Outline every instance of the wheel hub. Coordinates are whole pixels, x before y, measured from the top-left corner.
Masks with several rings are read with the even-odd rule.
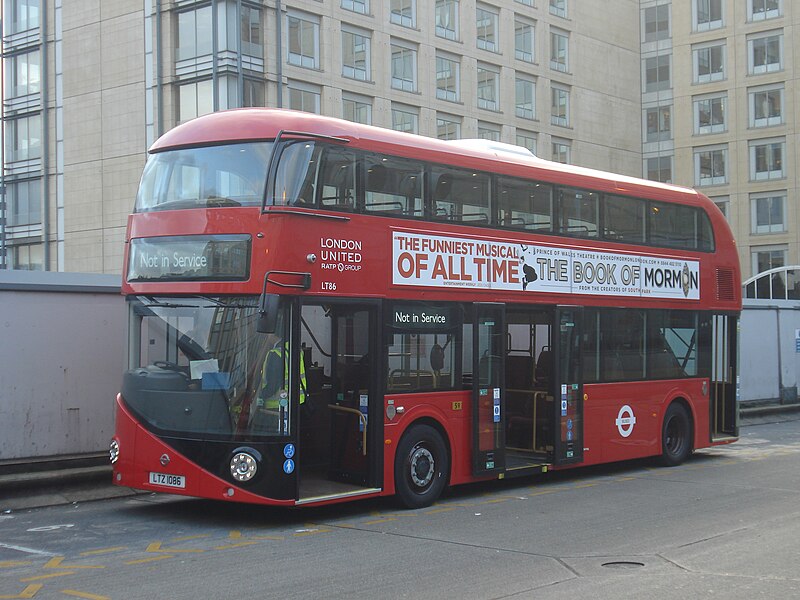
[[[432,454],[425,448],[420,447],[415,449],[412,454],[410,464],[411,478],[415,485],[422,487],[428,486],[433,478],[434,470],[434,460]]]

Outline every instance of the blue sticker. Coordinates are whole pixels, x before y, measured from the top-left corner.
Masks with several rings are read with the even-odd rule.
[[[286,444],[283,451],[285,458],[289,459],[294,457],[295,451],[295,447],[293,444],[289,443],[290,444]]]
[[[290,474],[294,471],[295,465],[294,466],[294,461],[290,459],[288,459],[284,462],[283,467],[283,469],[286,474]]]
[[[572,419],[568,419],[567,422],[567,428],[568,430],[572,430],[573,428],[573,423]]]
[[[500,400],[499,398],[495,398],[493,408],[493,423],[499,423],[500,421],[501,413]]]
[[[567,433],[567,441],[572,441],[573,439],[573,432],[570,430],[568,430]]]

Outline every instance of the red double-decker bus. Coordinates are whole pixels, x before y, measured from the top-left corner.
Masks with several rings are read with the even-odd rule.
[[[681,463],[695,450],[737,439],[737,323],[741,306],[739,264],[733,236],[722,214],[709,199],[693,190],[549,162],[516,147],[486,141],[441,141],[294,111],[245,109],[207,115],[173,129],[152,146],[127,232],[123,289],[130,308],[130,364],[117,399],[117,426],[110,450],[117,485],[224,500],[292,506],[396,494],[407,507],[429,506],[448,485],[652,456],[671,466]]]

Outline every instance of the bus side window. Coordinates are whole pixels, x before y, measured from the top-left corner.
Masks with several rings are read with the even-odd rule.
[[[303,142],[288,145],[282,152],[276,174],[273,200],[275,205],[300,205],[309,206],[315,204],[315,184],[319,162],[319,148],[312,142]]]
[[[422,183],[424,171],[422,164],[414,161],[391,157],[368,156],[366,162],[365,201],[364,210],[369,213],[399,215],[413,217],[423,217],[422,188]]]
[[[484,173],[465,170],[434,168],[432,172],[432,216],[434,220],[441,220],[474,224],[488,224],[492,221],[490,203],[490,180],[488,175]]]
[[[328,208],[341,211],[352,212],[356,210],[356,168],[357,162],[355,153],[347,149],[333,146],[326,149],[322,156],[320,171],[320,184],[321,190],[317,191],[320,204],[323,208]]]

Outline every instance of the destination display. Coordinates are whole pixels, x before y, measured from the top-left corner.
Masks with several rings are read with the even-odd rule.
[[[251,244],[250,235],[198,235],[194,236],[175,236],[131,239],[127,281],[176,281],[199,280],[246,280],[249,276],[250,248]]]
[[[440,331],[451,327],[453,322],[452,311],[449,307],[443,307],[417,304],[409,305],[401,305],[399,304],[394,306],[392,313],[394,327],[403,329],[422,330],[428,329]]]
[[[424,235],[412,232],[394,231],[393,236],[393,284],[432,287],[509,290],[544,293],[631,296],[671,299],[700,300],[700,282],[699,261],[640,255],[582,250],[582,249],[491,240]]]

